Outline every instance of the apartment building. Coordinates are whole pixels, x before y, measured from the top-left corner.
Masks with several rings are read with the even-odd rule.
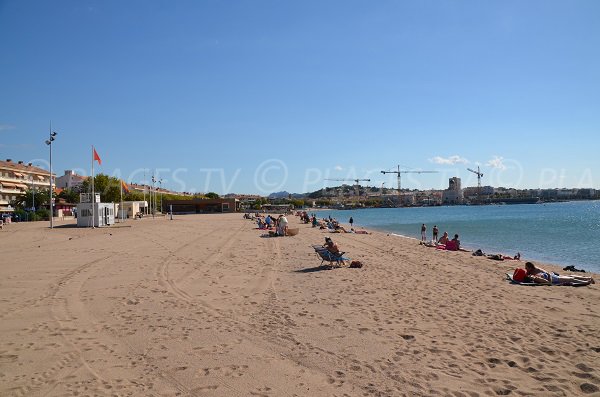
[[[32,188],[46,190],[49,188],[50,180],[50,173],[46,170],[32,165],[32,163],[25,163],[21,161],[14,162],[11,158],[4,161],[0,159],[0,212],[11,212],[15,209],[10,205],[19,196],[25,193],[26,190]]]
[[[63,176],[57,177],[55,179],[56,188],[63,188],[72,189],[78,191],[80,190],[84,181],[90,177],[77,175],[73,170],[65,170]]]

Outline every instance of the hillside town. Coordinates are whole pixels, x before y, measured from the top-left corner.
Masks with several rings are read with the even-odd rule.
[[[462,187],[461,179],[457,177],[449,178],[447,189],[415,190],[344,184],[336,187],[326,187],[310,193],[297,193],[279,192],[266,196],[230,193],[221,196],[213,192],[204,193],[177,192],[162,187],[162,180],[156,180],[153,184],[129,183],[100,174],[95,177],[100,202],[106,202],[113,217],[105,220],[107,224],[114,223],[114,218],[128,218],[168,213],[180,214],[214,212],[233,212],[243,210],[265,210],[277,206],[289,209],[307,207],[348,208],[403,207],[418,206],[531,204],[545,202],[600,199],[600,192],[594,189],[521,189],[487,186],[476,186]],[[25,162],[8,159],[0,162],[0,213],[5,220],[21,221],[49,219],[50,183],[52,187],[53,217],[60,219],[76,218],[81,193],[89,193],[90,177],[79,175],[72,170],[65,170],[62,176],[52,175],[52,182],[48,171]]]

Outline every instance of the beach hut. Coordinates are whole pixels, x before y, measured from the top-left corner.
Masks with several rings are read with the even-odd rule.
[[[86,193],[80,193],[80,202],[77,206],[77,227],[96,227],[109,226],[115,223],[115,211],[113,203],[100,203],[100,194],[95,194],[92,200],[92,194]]]

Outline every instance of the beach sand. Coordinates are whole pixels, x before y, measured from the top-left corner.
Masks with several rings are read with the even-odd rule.
[[[0,395],[5,396],[379,396],[470,396],[523,395],[556,396],[600,395],[600,284],[584,287],[526,287],[508,284],[504,276],[517,266],[513,261],[498,262],[460,252],[443,252],[420,246],[417,241],[376,232],[369,235],[330,234],[300,223],[297,217],[289,216],[290,226],[301,228],[295,237],[262,238],[254,223],[237,214],[179,216],[174,219],[142,219],[103,229],[79,229],[65,223],[51,231],[45,223],[7,225],[0,233],[1,270],[0,307]],[[323,270],[311,244],[321,244],[329,234],[350,257],[366,264],[364,268]]]

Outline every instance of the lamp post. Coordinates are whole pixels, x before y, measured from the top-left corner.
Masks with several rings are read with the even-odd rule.
[[[162,183],[163,179],[161,179],[157,182],[159,182],[160,188],[160,211],[162,215],[162,193],[163,195],[162,190]]]
[[[151,206],[152,213],[153,219],[155,215],[156,205],[156,198],[154,189],[154,185],[156,181],[155,177],[156,176],[152,175],[152,186],[150,195],[154,203],[154,207]]]
[[[35,212],[35,188],[33,175],[30,176],[30,177],[32,189],[32,210],[34,214]]]
[[[50,220],[50,228],[53,228],[53,209],[54,205],[53,200],[52,175],[52,143],[55,139],[57,133],[52,130],[51,123],[50,128],[49,139],[44,142],[49,146],[49,174],[50,172],[49,179],[49,195],[50,205],[49,203],[50,212],[49,216]]]

